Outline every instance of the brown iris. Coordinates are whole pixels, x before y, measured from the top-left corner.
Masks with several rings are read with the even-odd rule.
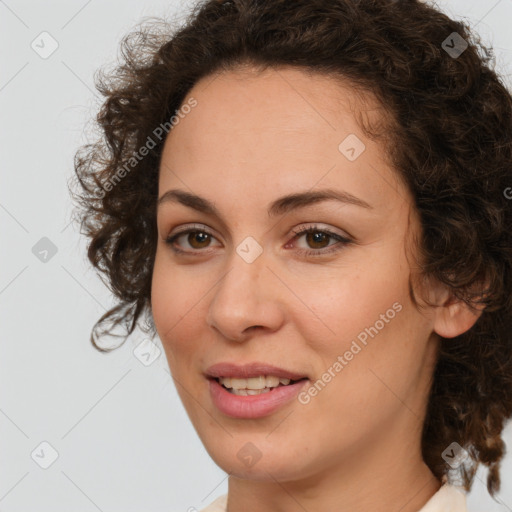
[[[199,244],[204,243],[208,244],[210,237],[210,235],[204,232],[198,231],[194,231],[196,232],[190,232],[188,236],[188,241],[192,247],[199,249],[202,248],[206,247],[208,245],[203,245],[197,246],[192,243],[192,241],[196,242],[197,240]]]
[[[314,245],[316,243],[320,243],[327,240],[327,246],[330,236],[321,232],[317,231],[318,232],[312,232],[306,233],[306,238],[309,245],[311,241]],[[320,247],[315,247],[313,244],[313,248],[322,248],[326,246],[324,244]]]

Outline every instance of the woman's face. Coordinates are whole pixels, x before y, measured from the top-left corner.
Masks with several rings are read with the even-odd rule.
[[[207,451],[222,469],[242,478],[294,480],[360,464],[419,459],[420,437],[437,341],[429,308],[420,313],[409,299],[408,282],[411,268],[406,255],[407,235],[418,234],[420,228],[411,197],[385,159],[383,148],[363,135],[351,108],[359,105],[351,87],[291,67],[258,74],[231,72],[199,81],[185,100],[196,99],[167,137],[160,167],[159,198],[173,189],[183,195],[169,195],[158,205],[158,240],[152,284],[152,308],[154,321],[182,402]],[[378,119],[378,105],[368,98],[365,107],[370,118]],[[240,378],[221,382],[236,389],[229,391],[211,376]],[[167,238],[192,230],[166,243]],[[311,227],[312,233],[296,234]]]

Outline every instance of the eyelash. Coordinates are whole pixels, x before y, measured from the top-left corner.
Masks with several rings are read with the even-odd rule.
[[[312,233],[320,233],[328,235],[328,237],[333,238],[339,242],[333,245],[328,249],[319,249],[315,250],[299,249],[299,253],[309,257],[310,256],[322,256],[340,251],[347,245],[353,242],[350,238],[344,237],[325,228],[320,229],[315,225],[304,229],[291,230],[294,234],[293,240],[305,234]],[[193,255],[196,253],[205,252],[202,250],[185,251],[174,246],[173,244],[175,240],[184,235],[191,233],[204,233],[211,237],[215,238],[211,233],[204,229],[190,228],[168,237],[165,241],[176,254]]]

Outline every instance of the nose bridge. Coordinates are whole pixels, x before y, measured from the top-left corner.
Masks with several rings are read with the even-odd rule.
[[[213,297],[209,305],[207,322],[210,326],[215,328],[228,338],[239,340],[248,328],[257,326],[272,329],[277,329],[282,319],[282,312],[275,298],[278,291],[272,281],[277,281],[274,275],[266,266],[269,262],[264,253],[260,253],[255,259],[246,257],[252,250],[250,241],[240,243],[229,260],[228,269],[216,286]]]

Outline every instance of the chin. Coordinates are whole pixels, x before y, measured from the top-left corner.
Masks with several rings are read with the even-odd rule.
[[[273,440],[267,439],[268,431],[259,435],[239,436],[235,434],[231,437],[226,436],[223,442],[219,442],[219,438],[215,437],[203,443],[212,460],[224,471],[237,478],[258,481],[275,482],[275,480],[284,481],[299,479],[304,476],[304,459],[298,455],[296,448],[286,451],[281,440],[277,435]],[[298,461],[302,462],[299,467]]]

